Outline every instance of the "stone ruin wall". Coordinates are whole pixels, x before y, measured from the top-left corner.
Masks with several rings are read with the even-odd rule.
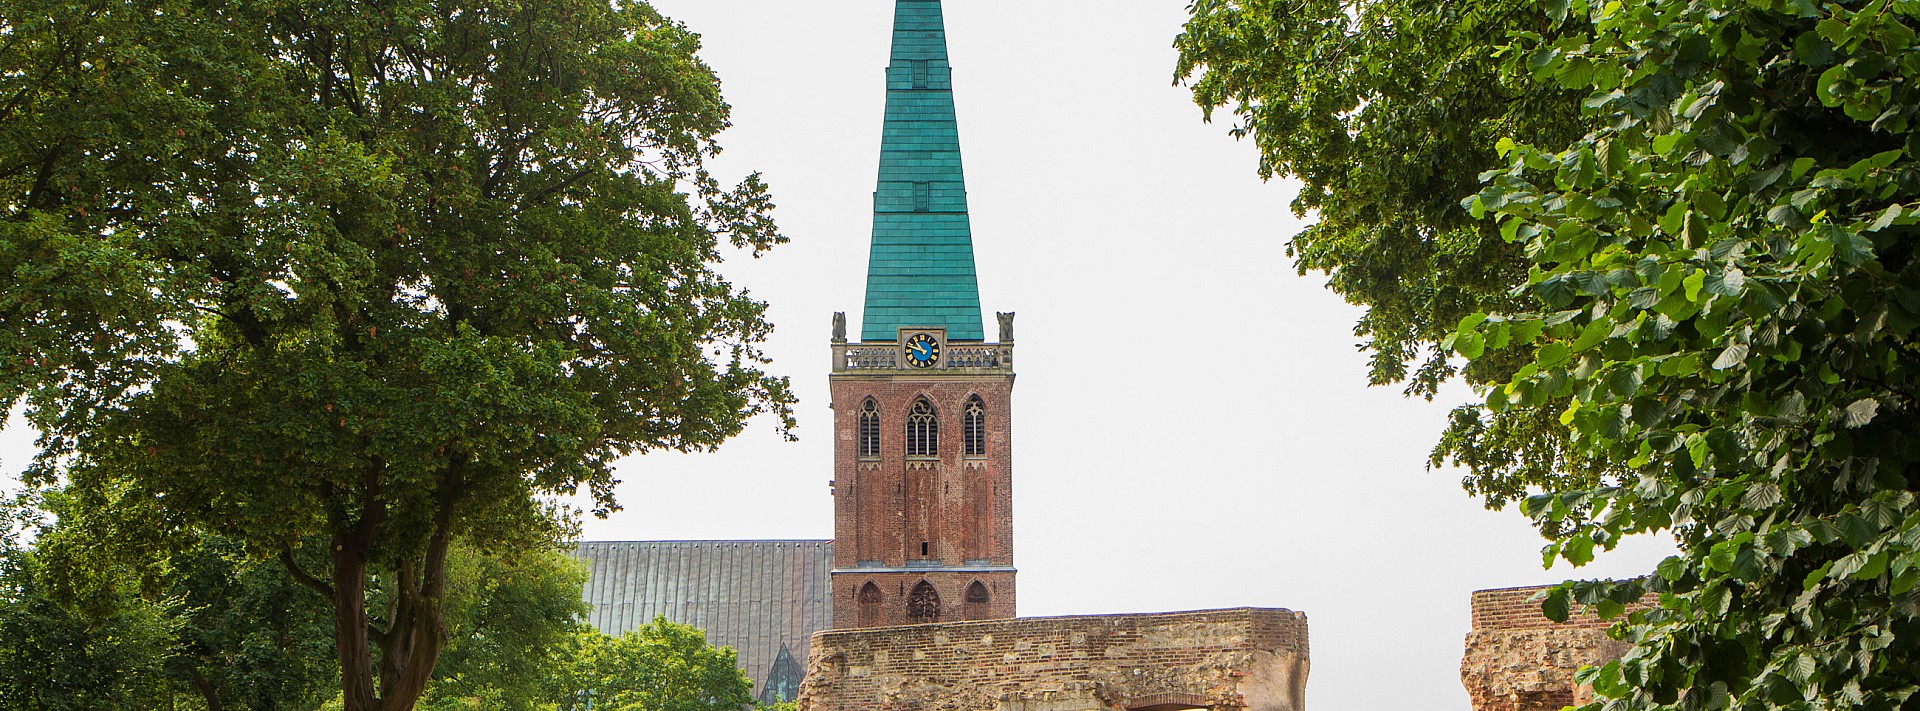
[[[1573,675],[1582,666],[1597,666],[1619,658],[1631,649],[1631,644],[1610,639],[1605,632],[1613,624],[1588,613],[1571,618],[1565,623],[1556,623],[1545,617],[1541,603],[1532,599],[1544,586],[1477,591],[1472,596],[1472,631],[1468,634],[1460,675],[1476,711],[1557,711],[1569,705],[1585,704],[1590,691],[1575,684]]]
[[[1304,691],[1310,665],[1306,615],[1288,610],[1243,608],[1183,613],[1039,618],[931,624],[822,632],[814,635],[808,672],[799,697],[799,711],[1167,711],[1196,708],[1230,711],[1304,711]]]

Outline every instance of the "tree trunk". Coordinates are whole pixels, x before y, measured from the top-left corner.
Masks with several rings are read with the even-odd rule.
[[[451,536],[442,528],[430,541],[424,560],[419,564],[409,561],[403,563],[400,570],[393,626],[389,630],[382,646],[381,675],[382,711],[408,711],[425,691],[447,639],[443,615],[445,560]]]
[[[448,637],[443,615],[447,553],[452,539],[452,511],[463,494],[465,457],[455,454],[442,476],[437,497],[438,509],[423,560],[401,560],[393,583],[394,593],[387,628],[375,634],[366,611],[366,584],[369,556],[389,512],[379,501],[378,464],[368,472],[360,520],[335,536],[332,553],[336,638],[341,666],[344,711],[410,711],[424,693]],[[372,645],[376,641],[380,648],[377,694]]]
[[[196,664],[191,664],[188,668],[191,683],[206,701],[208,711],[223,711],[223,706],[215,689]],[[173,705],[170,693],[169,706],[171,709]]]
[[[331,552],[332,562],[332,585],[336,642],[340,666],[343,697],[345,711],[379,711],[375,694],[365,594],[366,556],[361,546],[351,545],[341,536],[336,536]]]

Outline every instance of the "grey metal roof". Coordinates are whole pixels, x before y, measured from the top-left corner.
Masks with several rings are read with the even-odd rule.
[[[582,595],[592,607],[588,621],[601,631],[614,636],[651,622],[655,616],[705,629],[710,644],[734,647],[759,696],[784,646],[799,660],[807,659],[810,634],[828,628],[831,622],[829,573],[833,557],[831,541],[705,541],[583,542],[575,554],[590,565],[591,575]]]

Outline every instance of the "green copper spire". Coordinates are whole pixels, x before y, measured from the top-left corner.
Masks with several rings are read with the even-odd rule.
[[[892,341],[900,327],[946,327],[949,340],[984,340],[943,17],[940,0],[897,0],[891,61],[887,71],[887,97],[866,296],[861,337],[864,341]]]

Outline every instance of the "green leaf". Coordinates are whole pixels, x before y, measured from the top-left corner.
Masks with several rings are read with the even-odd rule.
[[[1669,556],[1661,561],[1656,568],[1656,574],[1668,582],[1677,582],[1686,575],[1687,565],[1685,560],[1678,556]]]
[[[1845,426],[1851,428],[1858,428],[1870,423],[1876,417],[1879,407],[1879,402],[1873,398],[1864,398],[1854,402],[1846,407],[1843,413],[1842,421]]]
[[[1904,212],[1903,206],[1896,204],[1888,207],[1879,216],[1865,231],[1876,232],[1883,230],[1892,225],[1903,216]]]
[[[1571,600],[1565,588],[1555,588],[1550,590],[1542,605],[1542,612],[1548,619],[1558,623],[1564,623],[1569,619],[1571,610]]]
[[[1816,165],[1816,161],[1812,158],[1807,157],[1803,157],[1795,160],[1792,165],[1792,178],[1796,181],[1800,179]]]
[[[1458,333],[1454,341],[1454,349],[1461,355],[1470,360],[1479,358],[1484,354],[1485,348],[1484,338],[1481,334],[1468,332]]]
[[[1571,347],[1574,352],[1580,352],[1588,350],[1605,341],[1610,335],[1612,331],[1612,324],[1605,321],[1594,321],[1585,328],[1576,339]]]
[[[1759,482],[1750,486],[1742,497],[1741,506],[1748,509],[1761,510],[1769,509],[1782,501],[1781,489],[1776,485],[1770,482]]]
[[[1803,650],[1792,655],[1782,667],[1783,673],[1790,679],[1799,683],[1805,683],[1811,679],[1817,667],[1812,655]]]
[[[1571,358],[1571,350],[1566,344],[1559,342],[1550,342],[1541,346],[1535,359],[1543,368],[1564,367]]]
[[[1705,283],[1705,272],[1695,271],[1687,275],[1683,281],[1686,299],[1690,302],[1698,303]]]

